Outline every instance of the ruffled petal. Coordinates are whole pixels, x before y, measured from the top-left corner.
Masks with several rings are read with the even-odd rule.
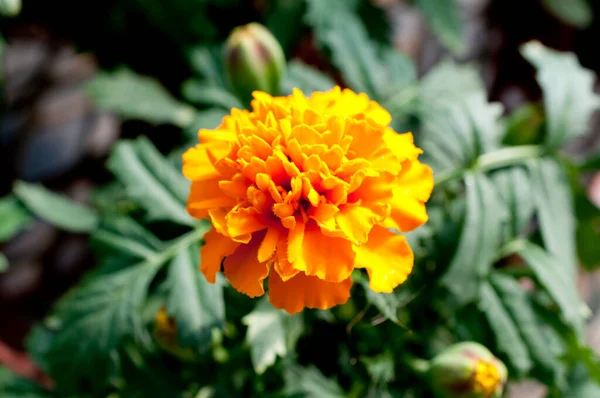
[[[355,258],[355,254],[352,248],[352,243],[344,238],[332,237],[324,235],[316,223],[312,222],[305,226],[300,249],[297,258],[292,263],[294,268],[307,274],[331,282],[340,282],[348,278],[352,272]]]
[[[350,290],[353,283],[350,277],[338,283],[324,281],[314,276],[308,276],[302,272],[287,281],[284,282],[278,274],[274,272],[269,278],[269,297],[270,301],[274,307],[285,310],[291,314],[299,312],[305,308],[328,309],[346,302],[350,296]]]
[[[221,234],[214,228],[213,228],[204,235],[204,245],[201,247],[200,252],[201,259],[200,270],[205,276],[208,282],[215,283],[216,279],[216,275],[220,270],[223,259],[233,253],[240,244]]]
[[[258,261],[258,252],[259,246],[264,237],[264,234],[256,234],[248,244],[241,244],[231,255],[227,256],[224,262],[224,274],[234,288],[240,292],[245,294],[253,298],[264,294],[263,282],[269,273],[269,267],[267,262],[262,263]]]
[[[201,180],[209,178],[217,174],[217,170],[214,166],[208,154],[209,149],[213,156],[220,158],[225,156],[229,150],[229,143],[225,141],[216,141],[205,144],[201,144],[189,149],[182,155],[183,165],[182,171],[184,176],[191,181]]]
[[[215,177],[204,181],[196,181],[192,182],[187,203],[187,212],[194,217],[199,219],[207,217],[209,210],[222,207],[230,207],[235,205],[235,200],[225,195],[219,187],[219,177]]]
[[[370,278],[370,286],[373,291],[377,292],[388,293],[392,292],[394,288],[405,281],[412,270],[414,259],[413,254],[404,236],[395,234],[380,226],[375,226],[371,231],[368,241],[363,245],[356,247],[356,266],[362,268],[366,268]]]
[[[414,161],[409,168],[403,173],[398,184],[394,189],[394,196],[390,202],[391,208],[391,212],[389,218],[385,220],[384,226],[388,228],[395,228],[402,232],[408,232],[424,224],[428,219],[425,206],[425,203],[429,198],[433,188],[432,169],[428,166]]]

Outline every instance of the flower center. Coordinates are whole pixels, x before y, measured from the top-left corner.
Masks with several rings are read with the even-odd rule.
[[[498,385],[501,381],[500,374],[497,367],[493,363],[479,360],[476,366],[473,381],[474,391],[483,393],[486,397],[490,397],[495,392]]]

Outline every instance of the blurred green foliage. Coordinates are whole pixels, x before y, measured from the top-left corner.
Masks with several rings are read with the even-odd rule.
[[[586,198],[581,177],[600,168],[597,156],[577,162],[562,155],[562,146],[585,133],[590,116],[600,105],[593,88],[593,73],[580,65],[574,54],[557,52],[533,41],[522,46],[522,54],[535,68],[544,101],[528,105],[507,116],[501,103],[491,103],[475,66],[445,60],[419,79],[415,63],[372,32],[385,23],[369,3],[356,0],[274,0],[259,12],[231,13],[252,8],[242,1],[132,0],[110,3],[111,37],[127,37],[134,28],[167,35],[185,65],[182,74],[179,61],[170,66],[180,92],[140,73],[134,64],[101,72],[86,90],[98,106],[115,111],[121,118],[175,126],[180,129],[179,147],[168,154],[145,137],[117,142],[106,164],[115,179],[95,191],[93,204],[76,204],[38,185],[16,182],[14,193],[0,200],[0,241],[6,241],[29,227],[34,216],[72,232],[88,233],[99,265],[57,302],[51,314],[28,336],[28,352],[56,383],[56,391],[47,391],[0,368],[0,393],[8,397],[375,397],[431,397],[432,390],[409,365],[411,357],[430,358],[453,343],[470,340],[482,343],[507,364],[511,381],[533,377],[549,387],[550,397],[597,397],[600,380],[600,364],[594,352],[584,344],[584,328],[590,312],[576,295],[576,272],[580,262],[591,269],[600,265],[600,252],[594,248],[599,237],[600,210]],[[415,254],[415,269],[407,282],[390,294],[373,293],[359,272],[348,304],[325,311],[311,310],[292,316],[273,308],[266,299],[251,300],[233,290],[224,279],[209,285],[198,270],[198,249],[210,224],[191,218],[184,208],[190,184],[180,174],[182,150],[195,143],[198,128],[214,128],[231,107],[242,107],[224,79],[220,55],[222,43],[231,28],[247,20],[260,20],[273,31],[290,59],[282,89],[287,94],[296,86],[306,93],[328,89],[339,82],[380,102],[393,116],[393,127],[400,132],[411,130],[435,174],[436,186],[428,207],[429,223],[407,235]],[[454,1],[414,1],[442,43],[457,54],[464,50],[458,10]],[[328,67],[318,69],[290,56],[307,31]],[[176,324],[175,350],[169,350],[155,338],[156,314],[164,307]],[[585,26],[581,0],[562,18]],[[559,2],[543,1],[555,13]],[[193,356],[173,355],[180,347]],[[0,273],[8,261],[0,254]],[[43,13],[45,6],[24,12]]]

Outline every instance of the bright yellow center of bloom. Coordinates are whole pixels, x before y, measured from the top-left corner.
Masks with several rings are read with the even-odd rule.
[[[473,391],[482,393],[486,397],[490,397],[495,393],[498,386],[501,382],[501,377],[498,369],[494,363],[479,360],[476,365],[475,372],[473,379]]]
[[[350,274],[355,267],[368,269],[372,290],[389,293],[399,284],[405,281],[413,266],[413,255],[404,237],[387,230],[392,227],[401,232],[412,230],[428,220],[424,205],[433,189],[432,170],[417,160],[421,150],[414,146],[411,133],[398,134],[387,126],[391,120],[390,114],[365,95],[336,87],[328,92],[317,92],[307,99],[298,89],[289,97],[274,97],[255,91],[251,111],[233,109],[216,130],[200,130],[200,144],[184,153],[184,174],[192,183],[187,210],[197,218],[210,217],[214,227],[206,236],[201,253],[201,269],[208,281],[214,282],[222,263],[225,275],[234,288],[252,297],[264,294],[263,282],[269,275],[269,297],[274,306],[294,313],[306,307],[325,309],[348,300],[351,283]]]

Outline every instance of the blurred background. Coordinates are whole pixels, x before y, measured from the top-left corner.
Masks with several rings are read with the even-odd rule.
[[[113,71],[125,66],[139,74],[153,77],[175,98],[188,101],[202,108],[202,94],[196,93],[193,78],[200,73],[194,60],[199,46],[204,50],[225,40],[233,27],[253,21],[260,21],[275,33],[289,59],[297,59],[336,76],[313,39],[313,33],[303,18],[304,2],[287,0],[154,0],[54,1],[0,0],[1,107],[0,126],[0,196],[8,194],[15,179],[39,183],[81,202],[89,202],[92,189],[110,180],[105,164],[111,145],[118,139],[147,135],[164,154],[175,148],[180,141],[179,128],[172,123],[150,123],[137,120],[120,121],[119,116],[95,106],[85,86],[101,71]],[[576,53],[584,67],[599,72],[598,42],[600,25],[600,2],[593,0],[456,0],[458,26],[434,15],[444,15],[444,9],[431,12],[407,0],[364,0],[359,2],[360,15],[374,41],[388,41],[416,61],[420,76],[445,57],[476,63],[487,87],[490,101],[502,101],[508,113],[540,98],[540,90],[534,79],[534,70],[518,51],[522,43],[535,39],[552,48]],[[26,358],[20,356],[24,337],[34,323],[42,319],[53,302],[94,265],[85,235],[61,231],[37,219],[31,227],[0,246],[10,265],[0,276],[0,363],[27,368]],[[581,271],[580,293],[596,314],[600,279],[591,272]],[[599,138],[600,127],[595,117],[589,134],[567,148],[574,157],[595,151]],[[541,393],[535,386],[512,386],[513,396],[534,397]],[[589,343],[600,351],[600,321],[590,323]],[[590,179],[588,193],[592,202],[600,204],[600,179]],[[121,88],[116,86],[113,95],[119,97]]]

